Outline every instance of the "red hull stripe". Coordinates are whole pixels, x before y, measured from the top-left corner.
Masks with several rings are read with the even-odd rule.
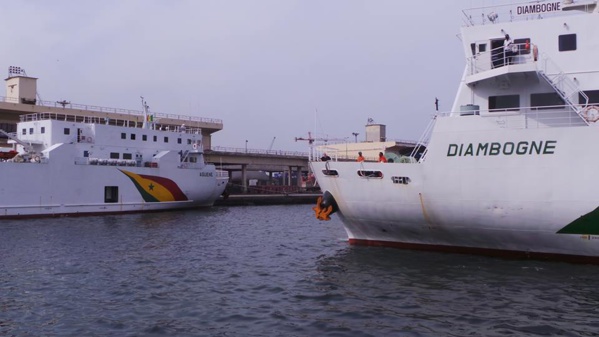
[[[349,243],[353,245],[378,246],[415,250],[432,251],[451,253],[472,254],[489,256],[514,259],[530,259],[556,261],[561,261],[573,263],[592,264],[599,264],[599,256],[585,256],[573,255],[519,251],[480,248],[422,244],[394,242],[388,241],[365,240],[359,239],[349,239]]]
[[[173,181],[167,178],[157,176],[145,175],[140,174],[139,176],[145,179],[152,180],[160,184],[166,188],[173,196],[175,201],[184,201],[188,200],[187,196],[183,193],[177,184]]]

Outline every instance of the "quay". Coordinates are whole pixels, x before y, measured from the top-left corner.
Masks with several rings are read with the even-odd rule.
[[[318,193],[291,193],[289,194],[236,194],[225,197],[221,197],[215,201],[215,206],[251,206],[274,205],[308,204],[316,204],[317,198],[322,194]]]

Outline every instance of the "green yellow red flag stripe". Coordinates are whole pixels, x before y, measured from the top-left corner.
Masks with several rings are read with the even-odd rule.
[[[129,171],[119,170],[130,178],[146,202],[184,201],[189,200],[186,196],[175,182],[167,178],[157,176],[145,175],[141,175]]]

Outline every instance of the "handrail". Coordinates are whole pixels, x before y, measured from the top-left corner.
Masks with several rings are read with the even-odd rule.
[[[470,76],[478,73],[505,66],[509,60],[509,64],[527,64],[536,62],[533,51],[535,47],[532,43],[529,43],[528,52],[522,52],[526,50],[526,43],[513,44],[518,47],[518,52],[512,55],[505,56],[504,51],[504,46],[498,47],[472,56],[467,58],[467,62]],[[494,59],[494,57],[504,57],[501,59]]]
[[[564,9],[571,9],[575,8],[581,11],[589,13],[592,12],[597,4],[597,1],[581,1],[571,4],[565,4],[560,1],[544,1],[526,2],[507,4],[465,9],[462,12],[464,16],[464,25],[468,27],[490,24],[546,19],[547,18],[574,15],[579,14],[574,11],[567,11]]]
[[[544,53],[541,56],[542,73],[553,83],[559,94],[565,96],[570,100],[572,99],[571,95],[577,94],[584,98],[585,103],[580,107],[585,108],[588,104],[589,100],[588,95],[583,92],[579,87],[576,82],[565,73],[561,69],[555,62]]]
[[[123,114],[138,116],[143,116],[143,111],[118,108],[114,108],[90,105],[60,102],[36,100],[36,105],[46,107],[75,109],[96,112]],[[203,123],[218,124],[223,124],[223,121],[220,119],[200,117],[165,113],[155,112],[150,113],[155,116],[155,120],[161,118],[165,118],[174,119],[182,121],[191,121]],[[11,97],[0,96],[0,102],[13,103],[22,104],[17,98]]]
[[[257,154],[264,155],[262,154],[270,155],[285,156],[300,157],[304,157],[302,158],[308,157],[309,153],[307,152],[294,151],[274,150],[251,149],[231,147],[215,146],[209,150],[205,151],[206,153],[215,152],[239,153],[250,154]]]

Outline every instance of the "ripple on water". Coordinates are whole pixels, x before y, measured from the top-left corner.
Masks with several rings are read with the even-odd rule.
[[[599,300],[597,267],[532,261],[512,261],[473,256],[418,252],[381,248],[348,246],[338,218],[324,224],[312,219],[310,205],[292,206],[217,208],[209,210],[82,218],[68,218],[3,222],[3,239],[0,245],[0,290],[0,335],[31,336],[51,335],[72,336],[239,336],[550,336],[596,336],[599,329],[596,316]]]

